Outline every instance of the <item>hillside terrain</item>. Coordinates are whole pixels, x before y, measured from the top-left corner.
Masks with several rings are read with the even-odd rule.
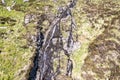
[[[54,71],[47,71],[51,74],[60,70],[60,74],[59,72],[56,77],[55,75],[56,80],[120,80],[120,32],[119,34],[120,28],[120,1],[118,0],[77,0],[74,7],[70,8],[72,16],[69,14],[69,16],[65,18],[61,16],[59,9],[62,7],[66,9],[66,10],[63,14],[67,11],[70,0],[14,0],[1,0],[0,3],[0,80],[36,80],[31,78],[32,75],[37,80],[41,80],[38,76],[42,74],[39,70],[43,68],[41,66],[46,64]],[[55,39],[51,38],[52,34],[54,34],[54,26],[51,24],[58,20],[62,22],[55,26],[60,26],[60,32],[58,29],[55,34],[60,36],[62,33],[62,38],[55,38]],[[71,77],[66,75],[67,63],[68,57],[73,63],[73,68]],[[44,35],[43,41],[44,43],[41,49],[37,45],[41,45],[35,41],[40,32]],[[49,63],[46,62],[45,64],[42,63],[42,59],[40,56],[42,51],[47,55],[49,60],[47,60]],[[69,46],[69,42],[66,41],[71,33],[73,40],[72,48],[66,48],[66,45]],[[62,40],[62,52],[61,47],[56,43]],[[76,25],[71,30],[71,24]],[[69,51],[67,52],[71,54],[66,54],[65,51]],[[46,76],[49,77],[50,75],[46,73]],[[49,78],[45,78],[42,80],[47,80]],[[52,39],[53,43],[49,43]],[[52,47],[57,44],[55,48]],[[35,67],[38,66],[40,69],[39,69]],[[58,65],[60,68],[57,70]],[[59,20],[59,14],[61,19]],[[54,53],[54,49],[57,50]],[[49,44],[51,46],[46,46]],[[48,55],[52,53],[55,54]],[[43,61],[44,63],[44,58]]]

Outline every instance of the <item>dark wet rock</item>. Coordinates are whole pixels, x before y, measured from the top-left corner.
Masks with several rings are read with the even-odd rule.
[[[34,64],[30,72],[28,80],[35,80],[36,79],[36,75],[38,67],[38,57],[39,53],[36,53],[35,57],[34,58],[33,64],[34,62]]]
[[[0,53],[1,55],[2,51],[0,48]]]
[[[38,66],[40,56],[39,58],[39,56],[41,53],[41,49],[43,42],[44,36],[42,32],[40,32],[37,34],[36,41],[36,46],[37,46],[34,59],[33,62],[34,64],[30,71],[28,80],[36,80],[36,79],[38,68],[39,64]]]
[[[63,34],[61,32],[60,26],[60,22],[64,15],[69,9],[71,7],[65,7],[67,8],[63,11],[59,17],[57,16],[55,17],[53,21],[51,21],[48,15],[51,15],[49,14],[42,14],[39,19],[37,23],[37,29],[38,33],[37,31],[36,42],[36,55],[33,62],[34,64],[33,68],[31,70],[29,75],[29,79],[27,80],[51,80],[55,78],[56,76],[55,75],[56,73],[58,70],[57,68],[55,72],[54,69],[54,61],[53,63],[54,58],[53,56],[55,52],[60,53],[56,55],[59,55],[59,65],[56,66],[59,67],[60,70],[60,55],[61,52],[65,52],[63,53],[70,59],[70,54],[68,57],[66,54],[69,52],[63,48],[63,44],[64,45],[62,40]],[[45,40],[43,34],[40,29],[41,25],[46,19],[49,23],[50,23],[49,28],[45,35]],[[71,24],[69,33],[70,37],[72,37],[72,35],[73,25],[72,27],[73,22],[72,13],[71,15]],[[56,79],[60,80],[64,78],[64,80],[72,80],[72,78],[69,78],[70,75],[67,76],[63,76],[59,78],[56,78]],[[69,69],[68,68],[68,72],[70,72],[73,70]],[[26,23],[30,22],[29,21],[29,17],[28,16],[28,21]],[[72,66],[72,59],[71,62],[70,66]],[[69,42],[67,45],[68,45],[72,42]],[[71,38],[69,38],[69,40],[71,41]],[[43,44],[43,40],[44,38],[44,42]],[[54,40],[55,42],[55,43],[53,42]],[[50,20],[51,22],[48,21]]]

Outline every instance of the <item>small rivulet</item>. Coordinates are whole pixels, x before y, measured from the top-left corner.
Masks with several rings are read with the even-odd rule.
[[[48,30],[45,35],[44,41],[42,47],[39,51],[40,55],[39,53],[38,66],[38,68],[36,76],[36,79],[34,80],[55,80],[57,75],[60,74],[60,65],[61,67],[60,62],[61,64],[60,59],[61,59],[60,57],[60,53],[63,52],[64,52],[64,54],[68,57],[70,57],[70,55],[66,49],[64,49],[63,45],[64,47],[63,38],[64,38],[61,30],[61,20],[66,17],[69,16],[70,16],[71,19],[70,20],[71,22],[70,29],[66,44],[70,46],[66,46],[69,48],[72,44],[71,40],[72,42],[72,38],[73,34],[72,36],[73,31],[73,27],[75,27],[75,22],[74,24],[73,17],[71,12],[71,8],[73,8],[75,6],[76,2],[76,0],[72,0],[69,4],[70,5],[65,6],[67,7],[63,9],[62,7],[62,11],[59,11],[59,8],[58,11],[59,12],[58,14],[51,23]],[[56,53],[56,58],[58,58],[58,64],[56,70],[54,70],[54,65],[53,67],[55,57],[54,57],[55,55]],[[71,76],[72,75],[71,71],[72,73],[72,69],[68,68],[69,69],[68,76]],[[73,65],[69,65],[72,67],[73,67]],[[70,60],[71,62],[73,61],[71,60]]]
[[[107,7],[108,11],[102,12],[99,14],[99,17],[103,16],[103,18],[101,18],[105,21],[104,22],[102,26],[104,29],[103,33],[101,34],[94,40],[89,44],[88,50],[88,54],[84,61],[84,63],[82,67],[82,74],[81,74],[83,78],[83,80],[120,80],[120,10],[117,11],[117,8],[115,11],[115,7],[113,7],[113,5],[115,6],[116,5],[111,3],[113,2],[109,2],[109,7]],[[112,8],[110,7],[114,8],[111,10],[108,8]],[[108,5],[108,3],[103,4],[106,5]],[[96,9],[99,11],[100,11],[100,9]],[[103,10],[106,8],[102,9]]]
[[[66,70],[66,75],[72,77],[72,73],[73,65],[73,61],[69,58],[68,57],[67,64],[67,70],[66,68],[67,72]]]

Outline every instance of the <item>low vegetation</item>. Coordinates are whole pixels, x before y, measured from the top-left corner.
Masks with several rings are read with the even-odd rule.
[[[105,80],[109,78],[106,77],[110,76],[109,77],[110,80],[117,80],[119,76],[120,64],[118,64],[120,60],[117,56],[117,60],[114,56],[112,58],[114,59],[113,64],[108,65],[103,65],[101,62],[102,67],[106,67],[107,66],[110,68],[110,65],[114,65],[116,70],[114,70],[114,67],[112,67],[113,71],[113,73],[111,69],[111,73],[106,74],[108,76],[101,76],[104,73],[99,73],[99,70],[97,70],[96,65],[98,63],[91,61],[94,56],[95,53],[99,56],[100,53],[103,53],[107,55],[108,54],[112,55],[114,52],[116,56],[120,55],[119,52],[119,44],[120,44],[119,40],[120,40],[119,36],[120,36],[119,32],[119,28],[117,20],[120,21],[118,18],[120,17],[119,13],[120,11],[120,4],[119,0],[108,0],[104,1],[100,0],[93,0],[86,2],[88,0],[78,0],[77,4],[74,9],[73,11],[73,15],[75,18],[76,24],[77,26],[74,32],[74,35],[78,34],[78,41],[80,45],[79,46],[77,50],[73,51],[71,57],[73,61],[74,65],[72,77],[76,80],[81,80],[83,77],[83,80],[88,80],[93,79],[97,80],[101,78],[101,77]],[[6,7],[12,6],[11,5],[13,4],[13,0],[6,0],[6,5],[2,5],[2,3],[0,3],[0,80],[27,80],[30,70],[33,65],[33,61],[35,54],[35,47],[30,45],[29,44],[28,40],[29,40],[28,36],[28,32],[31,36],[36,34],[36,28],[34,23],[38,20],[38,18],[34,20],[25,26],[24,23],[24,18],[26,14],[34,14],[39,16],[42,14],[49,14],[47,15],[57,14],[57,8],[60,6],[64,6],[66,5],[68,0],[55,0],[59,2],[55,2],[54,0],[31,0],[28,2],[23,2],[23,0],[16,0],[16,4],[12,7],[10,12]],[[114,44],[115,48],[114,49],[116,50],[109,51],[109,50],[113,48],[110,45],[105,45],[109,47],[104,47],[109,52],[99,52],[99,50],[102,51],[101,49],[95,49],[98,48],[103,43],[107,44],[106,40],[107,42],[108,40],[108,44]],[[66,80],[70,80],[72,79],[68,77],[63,74],[62,74],[58,76],[58,80],[62,80],[65,76]],[[46,21],[42,24],[44,30],[43,31],[44,34],[49,25],[47,21]],[[85,70],[93,70],[94,75],[89,74],[85,73],[88,72]],[[65,64],[63,64],[63,73],[65,70]],[[64,29],[69,25],[62,25]],[[93,64],[94,68],[90,66],[89,64]],[[106,64],[110,63],[106,60],[105,64]],[[113,21],[114,24],[108,24]],[[63,63],[66,63],[65,60],[63,60]],[[99,14],[96,12],[100,12]],[[94,52],[94,51],[98,51],[98,52]],[[66,36],[66,34],[63,35]],[[114,21],[115,18],[115,23]],[[98,47],[95,46],[97,45]],[[82,73],[82,78],[81,76]],[[116,74],[115,76],[113,75]]]

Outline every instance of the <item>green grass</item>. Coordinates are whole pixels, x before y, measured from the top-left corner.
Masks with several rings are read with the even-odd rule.
[[[84,60],[88,54],[88,49],[89,45],[91,42],[92,41],[99,35],[104,31],[104,29],[100,29],[102,30],[98,29],[92,28],[92,26],[86,17],[86,15],[81,13],[80,17],[79,15],[77,12],[80,10],[76,10],[74,14],[75,16],[79,16],[78,18],[75,17],[77,25],[77,31],[74,32],[77,33],[79,35],[79,39],[78,40],[80,41],[81,45],[80,49],[76,50],[78,51],[73,52],[73,55],[70,57],[72,58],[74,63],[73,74],[73,78],[78,79],[76,80],[81,80],[81,68],[84,62]]]
[[[30,49],[25,49],[21,47],[25,45],[26,45],[26,39],[22,36],[27,33],[26,32],[26,31],[23,25],[22,26],[24,15],[24,13],[16,11],[13,10],[9,12],[10,11],[8,11],[4,8],[0,6],[0,16],[3,17],[9,17],[13,19],[17,20],[16,25],[12,26],[11,26],[8,24],[0,24],[0,33],[4,33],[6,38],[0,38],[0,49],[2,52],[0,54],[0,80],[14,80],[15,78],[15,73],[17,73],[19,69],[20,69],[27,64],[28,64],[29,58],[31,57],[30,53],[33,54],[30,51]],[[2,28],[2,27],[6,27],[7,28]],[[22,56],[25,55],[25,57]]]
[[[83,63],[83,59],[84,60],[86,56],[88,51],[87,52],[88,48],[87,50],[88,44],[89,43],[85,43],[83,44],[82,44],[80,49],[75,52],[72,57],[74,63],[73,76],[75,78],[79,78],[80,80],[81,68]]]
[[[59,0],[56,4],[52,2],[54,1],[52,0],[41,0],[41,2],[38,2],[33,4],[32,1],[29,3],[27,2],[23,4],[23,0],[16,0],[17,9],[20,9],[21,11],[15,11],[15,9],[14,9],[11,11],[9,11],[1,6],[0,7],[0,17],[9,17],[16,20],[16,25],[12,26],[6,23],[7,24],[0,24],[0,35],[5,32],[4,36],[6,37],[5,39],[0,36],[0,49],[2,51],[0,54],[0,80],[23,80],[23,79],[29,71],[24,71],[25,66],[29,66],[31,63],[31,57],[33,57],[34,49],[32,48],[24,48],[21,46],[23,46],[27,45],[26,36],[24,36],[27,32],[27,31],[23,25],[24,17],[25,14],[28,13],[32,12],[37,13],[45,13],[44,8],[44,6],[52,6],[49,12],[56,13],[57,9],[57,7],[61,5],[64,6],[68,0],[64,1],[63,0]],[[81,7],[85,6],[84,5],[84,1],[82,0],[78,0],[78,2],[76,6],[73,10],[73,12],[77,26],[77,31],[74,31],[74,34],[78,33],[79,35],[79,41],[81,42],[81,46],[80,49],[79,49],[73,53],[72,58],[74,63],[73,76],[73,77],[78,78],[80,78],[81,69],[83,62],[85,58],[88,53],[88,49],[89,43],[93,40],[100,34],[103,32],[103,28],[102,30],[96,29],[91,28],[91,25],[87,19],[85,13],[82,13],[82,11]],[[30,30],[33,35],[34,33],[34,25],[30,24],[29,23],[28,30],[29,32]],[[7,2],[7,6],[9,6],[11,5],[13,0],[6,0]],[[101,0],[94,0],[95,2],[99,1]],[[37,11],[36,7],[40,8]],[[1,27],[5,27],[6,28],[1,28]],[[24,12],[22,12],[23,9]],[[66,36],[65,34],[64,36]],[[63,64],[62,66],[64,66]],[[23,73],[22,71],[23,69]],[[31,4],[33,5],[30,5]]]
[[[43,9],[42,8],[47,5],[52,5],[54,3],[50,2],[51,3],[47,2],[47,3],[43,1],[44,2],[33,3],[35,4],[31,6],[29,5],[33,2],[23,4],[22,0],[17,0],[16,3],[16,5],[20,5],[17,7],[20,8],[21,11],[16,11],[13,7],[12,11],[9,11],[5,8],[0,5],[0,17],[9,17],[17,21],[15,25],[10,26],[7,22],[4,24],[0,24],[0,35],[4,34],[4,37],[0,37],[0,51],[1,49],[0,58],[0,80],[22,80],[26,78],[29,72],[30,67],[32,63],[31,63],[34,51],[34,48],[29,48],[31,47],[26,48],[22,47],[27,45],[27,42],[25,34],[29,31],[33,34],[35,33],[34,30],[35,32],[33,25],[29,24],[28,29],[27,31],[23,25],[24,17],[26,13],[34,12],[35,13],[44,13]],[[13,0],[9,0],[8,2],[7,0],[7,6],[9,6],[11,5]],[[36,9],[36,7],[39,7],[40,9],[38,12]],[[27,12],[22,12],[22,10],[25,11]],[[55,12],[55,10],[52,11]]]

